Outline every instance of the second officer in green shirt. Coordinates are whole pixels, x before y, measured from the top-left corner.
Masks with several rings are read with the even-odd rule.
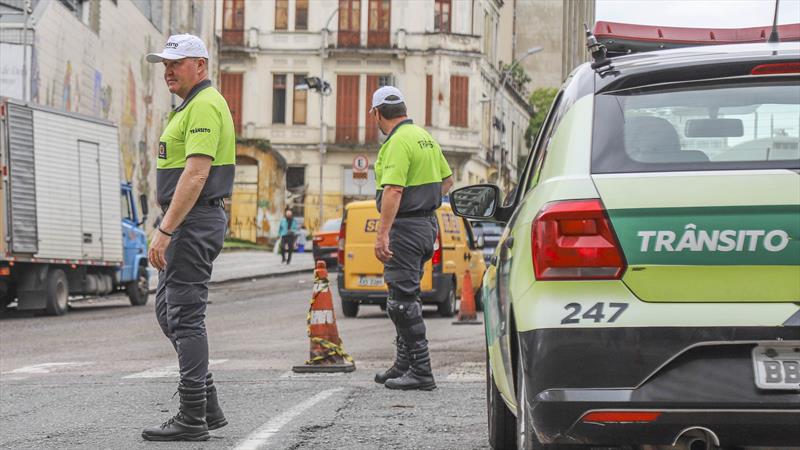
[[[380,149],[375,166],[377,193],[377,207],[380,213],[380,222],[375,248],[375,256],[384,263],[384,279],[389,288],[387,311],[396,328],[396,358],[392,367],[376,375],[375,380],[391,389],[414,390],[433,390],[436,386],[432,371],[420,296],[420,281],[425,263],[432,257],[438,228],[435,212],[442,202],[441,198],[452,188],[452,173],[438,144],[425,129],[415,125],[408,117],[403,96],[399,89],[385,85],[373,93],[371,113],[383,133],[388,135]]]

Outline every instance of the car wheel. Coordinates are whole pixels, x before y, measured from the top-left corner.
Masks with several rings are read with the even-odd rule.
[[[126,283],[126,293],[132,306],[142,306],[147,304],[149,297],[149,284],[147,274],[147,269],[146,265],[141,265],[139,268],[139,273],[137,280]]]
[[[444,317],[453,317],[456,312],[456,286],[454,282],[452,282],[444,302],[438,304],[437,308],[440,315]]]
[[[49,315],[59,316],[67,313],[69,292],[68,281],[66,276],[62,269],[56,269],[50,271],[47,277],[46,293],[46,302],[45,313]]]
[[[341,303],[342,309],[345,317],[357,317],[359,309],[359,304],[357,301],[353,301],[343,300]]]
[[[486,385],[488,428],[490,446],[494,449],[505,449],[512,450],[516,448],[516,440],[515,429],[516,421],[514,416],[504,402],[499,391],[494,382],[487,348],[486,357]]]

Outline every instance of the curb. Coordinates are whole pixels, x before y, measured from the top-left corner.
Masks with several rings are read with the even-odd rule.
[[[214,286],[250,280],[267,279],[300,274],[305,273],[313,273],[315,268],[308,268],[306,269],[295,269],[287,271],[261,274],[249,276],[236,277],[218,281],[213,281],[209,282],[209,286]],[[150,289],[148,293],[154,294],[157,289]]]

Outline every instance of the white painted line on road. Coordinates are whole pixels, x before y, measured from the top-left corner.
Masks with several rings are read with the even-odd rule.
[[[77,367],[95,364],[92,362],[60,362],[58,363],[45,363],[27,366],[9,371],[0,373],[1,375],[12,374],[46,374],[57,368],[66,367]]]
[[[179,370],[175,364],[169,366],[158,368],[149,369],[145,371],[132,374],[123,377],[123,379],[150,378],[162,378],[179,377]],[[221,359],[217,360],[209,360],[209,366],[221,364],[227,362],[229,359]]]
[[[345,374],[344,372],[324,373],[296,373],[290,370],[280,375],[280,378],[310,378],[329,377],[333,377],[344,376]]]
[[[236,446],[234,450],[255,450],[261,448],[275,435],[280,431],[280,429],[295,419],[309,409],[318,403],[343,390],[343,388],[337,388],[320,392],[313,397],[295,406],[269,421],[248,436]]]
[[[484,363],[466,362],[461,364],[452,372],[446,377],[446,381],[465,382],[476,382],[485,380],[485,367]]]

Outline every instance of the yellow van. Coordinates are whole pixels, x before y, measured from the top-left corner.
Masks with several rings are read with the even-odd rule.
[[[344,315],[348,317],[356,317],[361,304],[379,305],[384,310],[388,291],[383,279],[383,264],[374,256],[374,245],[376,240],[379,218],[375,200],[353,202],[347,205],[339,236],[339,258],[338,289]],[[421,297],[423,304],[436,304],[441,316],[450,317],[456,313],[456,298],[460,297],[465,270],[470,270],[474,293],[477,297],[483,275],[486,268],[481,249],[475,240],[469,223],[454,214],[449,203],[444,203],[436,212],[439,228],[439,235],[436,242],[433,258],[425,264],[425,269],[421,284]]]

